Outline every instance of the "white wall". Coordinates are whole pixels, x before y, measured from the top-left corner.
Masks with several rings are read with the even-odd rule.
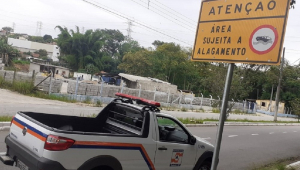
[[[57,45],[53,45],[53,49],[52,58],[53,61],[58,61],[58,57],[60,56],[60,49]]]
[[[74,76],[72,77],[81,77],[83,74],[83,79],[86,80],[91,80],[91,74],[80,73],[74,72]]]
[[[30,67],[29,70],[31,73],[34,69],[36,73],[40,72],[40,65],[34,63],[30,63]]]
[[[36,50],[42,49],[46,50],[46,51],[51,53],[52,51],[53,53],[53,45],[46,44],[34,42],[31,42],[31,44],[30,48],[33,49],[38,49]]]
[[[14,47],[22,52],[34,52],[38,50],[43,49],[47,51],[48,53],[48,57],[52,59],[54,61],[58,61],[58,56],[60,56],[60,50],[58,46],[56,45],[45,44],[41,43],[33,42],[25,40],[16,39],[10,38],[8,38],[8,44],[12,45]]]
[[[10,38],[8,38],[8,44],[14,46],[12,47],[17,47],[25,49],[31,49],[31,41],[22,40]]]

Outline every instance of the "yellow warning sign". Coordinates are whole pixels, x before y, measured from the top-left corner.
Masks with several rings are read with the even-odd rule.
[[[280,64],[280,56],[282,49],[286,24],[288,16],[289,6],[290,0],[270,0],[266,1],[256,0],[248,0],[244,1],[236,0],[211,0],[207,1],[203,1],[202,3],[197,32],[194,48],[192,60],[195,61],[221,62],[240,63],[267,64],[273,65]]]

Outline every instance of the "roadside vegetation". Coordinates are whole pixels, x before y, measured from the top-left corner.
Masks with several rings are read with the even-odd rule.
[[[0,79],[0,88],[7,89],[12,91],[17,92],[21,94],[33,97],[44,98],[42,99],[56,100],[71,103],[76,103],[76,100],[70,99],[64,96],[59,96],[48,94],[35,90],[34,87],[33,83],[29,82],[16,82],[18,81],[13,82],[9,82],[5,81],[1,76]]]
[[[298,158],[292,157],[291,158],[278,160],[266,165],[258,166],[254,165],[254,167],[250,170],[297,170],[296,168],[292,167],[290,167],[286,166],[294,162],[299,161],[299,156]]]
[[[0,122],[10,122],[12,120],[12,116],[7,116],[9,115],[5,116],[0,116]]]

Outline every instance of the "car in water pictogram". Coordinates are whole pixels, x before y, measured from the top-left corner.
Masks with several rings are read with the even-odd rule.
[[[266,45],[270,43],[272,44],[273,42],[271,37],[267,36],[258,36],[257,38],[256,36],[256,41],[258,42],[253,42],[254,45],[256,45],[260,43],[263,43],[261,44]]]

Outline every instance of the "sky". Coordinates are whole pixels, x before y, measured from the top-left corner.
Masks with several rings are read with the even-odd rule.
[[[83,31],[90,29],[117,29],[127,36],[128,23],[132,20],[131,33],[131,37],[144,47],[151,47],[153,41],[158,40],[168,42],[174,42],[185,47],[193,47],[196,34],[197,23],[199,15],[201,0],[51,0],[1,0],[0,13],[0,27],[8,26],[13,27],[15,24],[15,33],[26,33],[30,35],[38,35],[37,26],[37,22],[42,22],[41,35],[49,34],[55,38],[60,32],[54,27],[58,25],[73,29],[77,26]],[[285,39],[284,47],[286,47],[286,59],[292,64],[299,64],[300,60],[300,5],[297,4],[294,10],[290,10]],[[98,6],[98,7],[90,4],[90,2]],[[150,2],[148,9],[148,1]]]

